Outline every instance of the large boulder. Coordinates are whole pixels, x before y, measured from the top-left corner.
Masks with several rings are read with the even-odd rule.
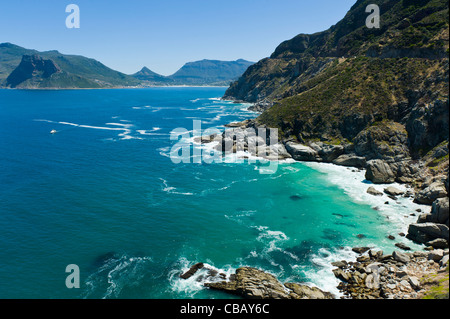
[[[425,204],[431,205],[436,199],[446,197],[447,193],[445,185],[443,181],[437,180],[436,180],[421,190],[416,194],[415,201],[418,203]]]
[[[258,269],[250,267],[242,267],[237,269],[235,275],[230,277],[229,281],[210,282],[203,284],[207,287],[238,295],[245,298],[252,299],[333,299],[332,295],[317,288],[305,286],[295,283],[287,283],[284,285],[278,281],[277,277]]]
[[[351,167],[364,168],[366,165],[366,159],[363,157],[358,156],[350,154],[344,154],[339,156],[339,157],[332,161],[333,164],[343,166]]]
[[[442,238],[448,241],[449,239],[449,227],[446,225],[427,222],[428,223],[418,223],[410,224],[408,230],[407,238],[419,243],[427,243],[435,239]]]
[[[285,145],[287,152],[291,155],[293,159],[300,161],[316,161],[320,159],[320,157],[317,152],[313,148],[298,143],[292,142],[287,142]]]
[[[392,170],[389,164],[384,161],[379,159],[374,159],[376,160],[371,160],[367,162],[366,172],[365,177],[367,180],[371,181],[376,184],[394,183],[396,175]]]
[[[398,196],[404,194],[405,192],[395,187],[391,186],[388,187],[384,189],[384,191],[386,194],[394,196]]]
[[[375,196],[383,196],[383,192],[381,192],[377,190],[372,186],[371,186],[367,189],[367,193]]]
[[[437,223],[444,224],[448,226],[449,226],[449,197],[444,197],[438,199],[433,202],[432,207],[431,215],[431,219],[430,221]]]
[[[313,143],[310,143],[309,146],[316,151],[322,160],[326,162],[331,162],[337,158],[344,153],[344,147],[340,145],[334,145],[328,144],[321,142],[317,142]]]

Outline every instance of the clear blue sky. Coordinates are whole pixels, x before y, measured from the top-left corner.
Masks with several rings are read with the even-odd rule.
[[[77,54],[97,59],[109,67],[128,74],[136,72],[145,66],[158,73],[166,75],[172,74],[186,62],[204,59],[230,60],[243,59],[257,61],[270,55],[281,42],[291,38],[300,33],[312,33],[325,30],[342,19],[356,0],[171,0],[31,0],[0,0],[0,42],[9,42],[28,48],[43,51],[54,49],[66,54]],[[65,11],[66,6],[72,3],[79,5],[81,21],[80,29],[66,29],[65,20],[68,15]]]

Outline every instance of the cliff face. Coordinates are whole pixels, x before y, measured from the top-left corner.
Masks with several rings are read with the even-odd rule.
[[[44,59],[38,55],[23,55],[22,60],[16,69],[7,77],[6,82],[6,86],[14,88],[26,81],[34,82],[49,78],[54,74],[61,71],[58,65],[55,64],[53,60],[48,59]]]

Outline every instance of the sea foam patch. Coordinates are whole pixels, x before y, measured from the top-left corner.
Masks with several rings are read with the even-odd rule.
[[[356,203],[369,205],[380,214],[388,218],[390,224],[396,228],[400,232],[406,233],[409,225],[416,222],[417,218],[415,211],[420,209],[423,212],[430,212],[430,206],[414,203],[411,197],[398,196],[395,201],[383,192],[385,188],[392,186],[406,193],[411,188],[406,185],[397,183],[389,184],[375,184],[365,179],[365,170],[358,170],[354,168],[345,167],[327,163],[317,163],[311,162],[304,164],[320,172],[326,174],[326,180],[340,188]],[[371,186],[383,194],[382,196],[375,196],[367,193],[367,189]]]

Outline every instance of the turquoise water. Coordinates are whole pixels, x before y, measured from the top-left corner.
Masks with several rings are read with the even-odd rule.
[[[355,258],[349,247],[368,245],[392,251],[394,242],[385,239],[388,233],[396,234],[415,218],[409,215],[417,207],[405,199],[384,206],[385,199],[365,196],[364,172],[334,166],[285,162],[272,174],[260,174],[261,164],[238,163],[192,164],[173,164],[168,156],[175,141],[170,140],[170,132],[175,128],[182,127],[192,131],[193,120],[202,120],[205,128],[254,117],[255,113],[247,110],[248,105],[219,101],[226,88],[152,88],[148,89],[41,91],[0,90],[0,298],[227,298],[231,296],[201,288],[201,278],[179,279],[180,272],[197,262],[205,262],[228,274],[242,265],[258,267],[277,275],[283,281],[305,282],[335,292],[336,283],[328,263],[345,257]],[[65,267],[74,263],[80,267],[81,288],[67,289]]]

